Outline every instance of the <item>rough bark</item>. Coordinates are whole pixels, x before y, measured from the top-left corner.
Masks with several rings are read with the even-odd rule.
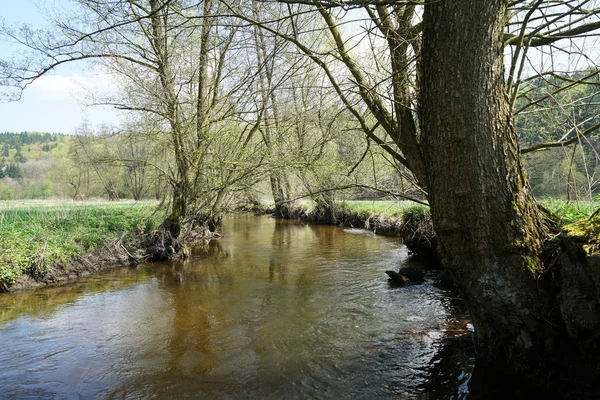
[[[503,80],[502,31],[507,2],[500,0],[473,3],[465,0],[446,0],[428,3],[425,9],[422,62],[423,68],[421,99],[423,138],[422,149],[428,173],[429,197],[434,225],[443,258],[464,296],[475,326],[480,360],[498,362],[526,358],[534,351],[551,351],[554,330],[544,318],[546,294],[537,287],[537,278],[543,270],[541,258],[545,229],[543,219],[530,190],[520,160],[517,136],[513,125]]]

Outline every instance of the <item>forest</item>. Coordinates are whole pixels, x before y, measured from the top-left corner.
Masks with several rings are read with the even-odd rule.
[[[427,205],[440,259],[456,284],[474,325],[478,365],[491,366],[517,373],[538,384],[573,382],[587,391],[599,374],[600,305],[597,212],[574,228],[564,228],[539,200],[550,197],[593,204],[598,193],[599,74],[598,46],[600,2],[593,0],[533,0],[474,2],[463,0],[419,1],[297,0],[266,1],[192,0],[79,0],[71,11],[49,10],[52,25],[45,30],[0,24],[0,37],[22,47],[22,56],[0,60],[0,84],[6,97],[17,101],[32,82],[64,64],[92,63],[113,75],[118,91],[90,93],[89,103],[114,106],[128,115],[120,126],[91,127],[84,123],[74,136],[39,133],[0,133],[2,173],[0,199],[49,198],[159,199],[165,215],[154,243],[177,254],[181,242],[200,233],[209,236],[227,211],[272,202],[276,217],[293,217],[299,199],[310,199],[329,223],[340,199],[404,199]]]

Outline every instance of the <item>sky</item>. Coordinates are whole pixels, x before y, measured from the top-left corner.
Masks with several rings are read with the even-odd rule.
[[[103,124],[118,124],[122,116],[116,109],[106,106],[87,106],[86,91],[106,88],[111,82],[110,77],[98,66],[72,63],[38,79],[25,90],[20,100],[13,102],[0,101],[0,132],[36,131],[69,134],[73,134],[85,123],[95,128]],[[44,8],[59,10],[69,9],[69,2],[64,0],[0,0],[0,18],[7,25],[19,25],[26,23],[35,28],[41,28],[48,24],[43,13]],[[0,37],[0,60],[19,53],[19,48]]]
[[[101,91],[107,88],[117,87],[115,80],[110,78],[101,67],[80,63],[70,63],[38,79],[25,90],[20,101],[3,103],[0,96],[0,132],[9,131],[13,132],[36,131],[72,134],[85,124],[93,128],[106,124],[118,124],[124,117],[124,113],[107,106],[86,106],[86,91]],[[42,28],[47,25],[47,18],[44,14],[45,9],[64,14],[73,11],[70,0],[0,0],[0,23],[17,26],[26,23],[35,28]],[[19,48],[0,37],[0,60],[19,53]],[[528,57],[537,64],[525,71],[525,76],[542,65],[546,57],[529,52]],[[554,62],[566,59],[568,63],[584,62],[588,59],[574,60],[560,55]],[[587,47],[598,49],[595,37],[593,43],[588,43]],[[596,49],[594,59],[598,58]],[[511,61],[508,53],[507,62]]]

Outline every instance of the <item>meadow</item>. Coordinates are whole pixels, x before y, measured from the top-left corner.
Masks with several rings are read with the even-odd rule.
[[[48,267],[58,263],[67,263],[71,257],[91,251],[101,246],[109,239],[120,238],[126,245],[134,235],[153,230],[162,221],[162,213],[156,212],[157,202],[91,202],[43,201],[0,201],[0,286],[10,287],[20,275],[42,276]]]
[[[600,200],[588,201],[571,201],[554,198],[546,197],[538,199],[539,203],[549,211],[557,220],[559,227],[563,226],[584,218],[589,218],[594,212],[600,208]],[[342,205],[350,211],[361,213],[369,213],[373,215],[396,216],[400,216],[408,212],[414,212],[418,210],[428,210],[428,207],[419,204],[411,201],[378,201],[362,200],[360,201],[343,201]]]

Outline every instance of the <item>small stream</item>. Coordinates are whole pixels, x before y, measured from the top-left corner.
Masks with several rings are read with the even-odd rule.
[[[225,236],[194,252],[195,257],[181,262],[144,264],[135,269],[120,269],[58,287],[0,295],[0,398],[16,399],[37,398],[175,398],[282,399],[333,398],[370,399],[375,398],[428,399],[465,398],[473,361],[456,346],[447,345],[447,339],[466,332],[467,321],[459,301],[433,286],[428,278],[425,284],[396,288],[389,286],[384,270],[397,269],[408,261],[407,250],[395,240],[356,230],[256,217],[243,216],[226,219],[221,231]]]

